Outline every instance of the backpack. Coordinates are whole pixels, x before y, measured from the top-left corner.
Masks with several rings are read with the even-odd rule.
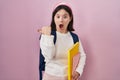
[[[40,80],[42,80],[42,71],[45,71],[45,60],[44,62],[45,59],[43,55],[42,54],[42,50],[40,49],[39,64],[39,74]],[[78,37],[75,33],[71,32],[70,33],[72,36],[74,44],[77,42],[79,42],[79,38]],[[54,44],[55,44],[57,36],[56,35],[56,31],[52,31],[51,34],[52,35],[54,35]],[[39,41],[41,37],[40,35],[39,39]]]

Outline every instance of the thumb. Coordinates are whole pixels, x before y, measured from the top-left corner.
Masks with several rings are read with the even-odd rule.
[[[43,31],[41,29],[37,29],[37,32],[41,33]]]

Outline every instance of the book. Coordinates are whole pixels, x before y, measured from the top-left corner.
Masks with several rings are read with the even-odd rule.
[[[75,43],[68,51],[68,80],[72,80],[72,75],[76,68],[79,62],[80,57],[79,50],[79,45],[80,47],[79,42]]]

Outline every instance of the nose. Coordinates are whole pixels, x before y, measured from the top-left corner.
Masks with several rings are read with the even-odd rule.
[[[60,17],[60,22],[63,22],[63,17]]]

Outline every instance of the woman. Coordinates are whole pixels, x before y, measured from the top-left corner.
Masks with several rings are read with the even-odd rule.
[[[74,32],[73,25],[73,16],[71,8],[65,4],[61,4],[57,6],[54,10],[52,15],[52,19],[51,24],[50,26],[42,27],[39,31],[42,35],[41,34],[40,45],[42,52],[42,53],[45,58],[46,65],[45,66],[45,70],[43,78],[43,80],[68,80],[67,77],[67,53],[68,49],[74,45],[73,39],[71,34],[70,34],[73,30]],[[80,56],[81,56],[77,67],[72,76],[72,80],[76,80],[82,75],[83,69],[85,64],[86,56],[82,47],[82,44],[81,46],[80,44],[79,50],[80,48]],[[54,38],[55,36],[50,34],[53,31],[57,32],[56,33],[56,41],[54,44]],[[80,39],[79,38],[79,43],[81,44]]]

